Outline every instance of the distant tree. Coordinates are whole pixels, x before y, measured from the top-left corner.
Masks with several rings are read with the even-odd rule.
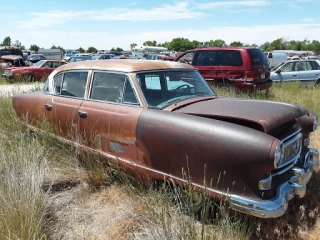
[[[78,53],[84,53],[86,51],[81,47],[80,47],[76,50],[80,52]]]
[[[137,46],[137,44],[135,43],[131,43],[130,46],[131,51],[133,48]]]
[[[109,50],[112,51],[120,52],[125,51],[121,48],[119,47],[115,48],[113,47]]]
[[[157,46],[157,42],[154,40],[152,41],[147,41],[142,44],[145,46]]]
[[[190,44],[190,46],[192,49],[200,47],[202,44],[202,43],[196,40],[193,40]]]
[[[251,47],[258,48],[258,45],[256,44],[251,44]]]
[[[1,46],[11,46],[12,44],[10,36],[7,36],[7,38],[6,36],[1,44]]]
[[[168,48],[169,50],[178,51],[185,51],[194,48],[192,45],[192,43],[189,39],[181,37],[177,38],[175,38],[169,43]]]
[[[114,50],[118,52],[123,52],[124,50],[122,48],[118,47]]]
[[[17,40],[13,43],[13,47],[14,46],[22,50],[25,50],[25,46],[21,45],[23,44],[18,40]]]
[[[52,44],[51,49],[57,49],[58,47],[54,45],[53,46]]]
[[[89,47],[87,51],[89,53],[96,53],[99,51],[94,47]]]
[[[38,50],[41,48],[35,44],[32,44],[29,49],[33,51],[38,52]]]
[[[270,42],[266,42],[259,47],[264,51],[266,51],[266,49],[270,46]]]
[[[168,47],[170,43],[170,42],[165,41],[167,42],[163,43],[158,43],[157,46],[159,47],[163,47],[168,48]]]
[[[206,46],[215,47],[221,47],[225,45],[226,45],[225,41],[221,39],[218,39],[214,40],[207,41],[203,44]]]
[[[230,45],[230,46],[237,47],[242,47],[243,45],[243,43],[238,41],[233,41],[235,42],[231,42]]]

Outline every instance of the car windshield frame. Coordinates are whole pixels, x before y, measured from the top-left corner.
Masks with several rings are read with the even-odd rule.
[[[161,110],[166,108],[173,104],[187,100],[195,98],[204,97],[215,97],[216,95],[203,78],[197,70],[190,69],[168,69],[164,70],[155,70],[136,72],[134,80],[137,84],[145,102],[148,108]],[[145,77],[151,78],[151,80],[147,82]],[[154,100],[159,100],[159,104],[155,104]],[[161,95],[160,99],[157,99],[156,95]],[[152,78],[154,78],[156,82],[152,83]]]

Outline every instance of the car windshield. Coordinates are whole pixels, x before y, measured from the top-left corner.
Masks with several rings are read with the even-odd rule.
[[[93,57],[92,55],[92,60],[97,60],[102,56],[100,55],[94,55]]]
[[[40,67],[46,62],[42,60],[38,61],[38,62],[33,64],[32,66],[35,67]]]
[[[168,106],[181,101],[202,96],[215,96],[214,92],[208,86],[205,81],[197,71],[180,71],[176,70],[174,71],[159,71],[143,73],[138,73],[136,77],[138,83],[144,95],[145,99],[147,103],[150,108],[162,109]]]

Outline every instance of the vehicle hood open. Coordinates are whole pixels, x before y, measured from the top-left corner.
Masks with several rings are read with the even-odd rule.
[[[301,106],[290,104],[277,102],[257,100],[243,99],[219,97],[218,98],[210,100],[192,103],[175,110],[174,112],[204,117],[226,121],[245,126],[257,129],[266,133],[270,133],[275,128],[306,114],[308,114],[308,110]]]

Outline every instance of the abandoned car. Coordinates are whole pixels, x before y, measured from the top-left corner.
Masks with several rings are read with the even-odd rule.
[[[27,79],[32,81],[36,80],[40,80],[48,77],[53,70],[60,66],[64,64],[66,64],[67,63],[63,61],[51,60],[41,60],[36,63],[35,62],[32,66],[20,67],[7,67],[2,75],[4,78],[17,80],[22,78]]]
[[[208,191],[211,197],[228,199],[232,209],[261,218],[275,218],[285,213],[290,199],[304,196],[307,190],[306,185],[314,172],[320,169],[318,151],[309,147],[310,133],[316,130],[318,125],[318,115],[298,105],[268,101],[229,98],[217,96],[208,86],[197,70],[187,64],[165,61],[111,60],[105,61],[90,61],[66,64],[53,71],[49,77],[42,92],[14,95],[12,100],[17,116],[26,120],[29,127],[35,130],[41,130],[41,122],[45,120],[60,130],[55,133],[60,140],[79,146],[83,150],[98,154],[111,161],[117,161],[129,170],[155,180],[161,180],[165,177],[176,184],[181,185],[187,183],[183,173],[188,169],[195,190],[201,193]]]

